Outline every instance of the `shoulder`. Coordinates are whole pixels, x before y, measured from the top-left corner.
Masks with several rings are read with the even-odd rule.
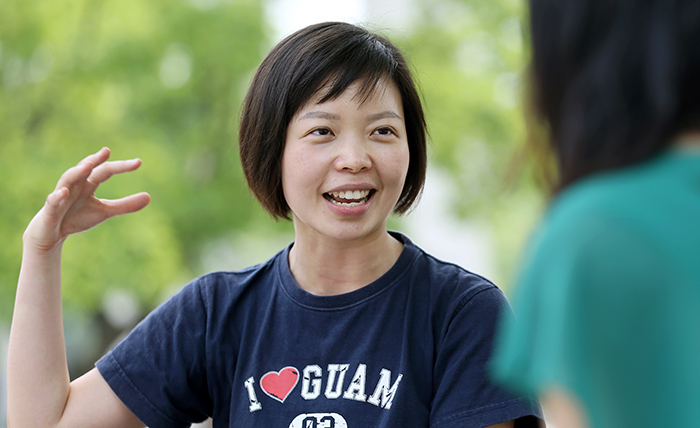
[[[695,170],[696,179],[699,162],[669,153],[664,153],[645,162],[616,170],[592,175],[573,184],[560,193],[552,202],[545,217],[545,222],[549,228],[559,228],[558,232],[566,233],[565,229],[574,224],[579,228],[606,227],[614,223],[624,223],[646,227],[657,219],[668,214],[665,207],[686,198],[680,196],[690,171]]]
[[[533,238],[533,246],[548,249],[559,255],[588,248],[616,251],[638,248],[652,249],[656,248],[675,253],[681,242],[690,247],[698,238],[697,218],[700,213],[698,194],[700,178],[700,156],[682,156],[675,153],[665,153],[643,163],[619,170],[595,175],[582,180],[566,189],[553,200]]]
[[[692,234],[690,226],[696,220],[684,220],[687,214],[670,211],[662,198],[675,191],[664,183],[665,177],[673,176],[668,169],[673,169],[669,159],[661,158],[622,170],[594,176],[580,181],[557,196],[539,226],[535,231],[523,256],[516,295],[516,309],[521,310],[520,300],[529,300],[532,307],[564,308],[568,304],[580,305],[583,301],[600,299],[622,305],[628,301],[630,295],[648,295],[651,300],[659,293],[658,284],[673,277],[669,269],[679,257],[678,251],[673,248],[679,241]]]
[[[265,287],[273,284],[277,275],[275,266],[284,251],[284,249],[265,262],[237,270],[224,270],[210,272],[197,277],[180,289],[170,300],[178,300],[197,301],[208,310],[231,304],[244,296],[253,297],[257,294],[264,294],[269,287]]]
[[[404,236],[406,245],[414,254],[408,272],[415,287],[422,291],[430,297],[430,301],[440,306],[440,310],[454,315],[465,308],[478,308],[498,311],[507,301],[501,290],[488,278],[454,263],[442,260],[426,252]]]
[[[602,257],[601,251],[623,257],[627,251],[641,248],[652,249],[667,238],[671,233],[677,233],[695,224],[696,220],[687,214],[700,212],[683,206],[689,198],[684,193],[684,183],[692,166],[700,166],[698,162],[693,163],[672,154],[665,153],[640,164],[608,172],[596,174],[583,179],[562,191],[551,203],[542,221],[531,239],[530,252],[536,250],[553,258],[580,257],[590,252],[599,261]]]
[[[275,266],[284,256],[286,249],[283,249],[264,262],[236,270],[223,270],[210,272],[202,275],[193,280],[193,283],[200,287],[240,287],[274,273]]]
[[[598,248],[610,248],[610,242],[621,242],[619,238],[623,232],[633,236],[646,228],[645,219],[653,218],[649,201],[647,175],[638,167],[627,170],[597,175],[582,180],[566,189],[552,200],[542,220],[532,235],[525,257],[527,262],[538,256],[546,258],[560,259],[568,257],[579,257],[583,252]]]

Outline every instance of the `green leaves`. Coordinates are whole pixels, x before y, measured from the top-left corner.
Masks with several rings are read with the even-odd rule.
[[[444,169],[455,187],[450,209],[465,221],[484,225],[493,241],[499,274],[495,279],[501,284],[510,279],[524,240],[541,208],[542,199],[526,170],[519,168],[525,134],[523,103],[525,85],[524,74],[528,55],[523,16],[525,4],[516,0],[442,0],[438,2],[424,0],[418,3],[421,18],[409,36],[397,41],[407,54],[422,88],[431,139],[430,152],[431,167]]]
[[[144,166],[132,174],[113,178],[98,189],[98,197],[113,198],[145,190],[152,195],[152,204],[140,213],[112,220],[66,242],[64,266],[64,295],[67,304],[99,311],[103,294],[112,288],[134,291],[147,310],[166,292],[208,269],[231,266],[227,242],[238,241],[246,250],[230,253],[245,265],[262,260],[292,238],[290,223],[274,223],[248,193],[238,160],[237,137],[238,111],[253,72],[273,42],[265,38],[262,6],[258,0],[112,0],[3,0],[0,4],[0,290],[0,319],[10,319],[21,255],[21,238],[24,228],[43,203],[63,171],[102,146],[110,146],[114,159],[141,158]],[[537,213],[540,199],[525,175],[510,183],[506,180],[525,132],[521,112],[522,74],[527,54],[522,35],[522,3],[516,0],[426,0],[415,4],[420,18],[410,30],[388,35],[405,51],[423,91],[431,138],[430,153],[431,167],[445,168],[457,188],[452,209],[464,218],[490,224],[503,271],[508,272],[525,234]],[[274,240],[274,250],[260,244],[262,238]]]
[[[153,203],[142,212],[112,220],[91,231],[67,240],[64,257],[64,295],[67,304],[98,310],[104,292],[113,288],[134,291],[147,308],[157,303],[163,290],[202,272],[200,259],[194,256],[206,241],[257,221],[238,165],[236,143],[237,113],[249,76],[263,57],[259,48],[264,41],[261,4],[245,0],[233,2],[107,0],[102,2],[47,0],[31,1],[9,0],[0,3],[0,243],[0,318],[10,318],[21,254],[21,235],[29,220],[40,208],[63,171],[103,146],[112,148],[112,159],[142,158],[145,165],[131,176],[116,176],[97,190],[98,197],[115,198],[139,191],[151,192]]]

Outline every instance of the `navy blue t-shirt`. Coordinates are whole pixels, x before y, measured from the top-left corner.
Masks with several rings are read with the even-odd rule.
[[[130,335],[97,363],[97,367],[116,394],[139,419],[152,428],[185,427],[211,416],[216,427],[313,428],[420,427],[482,427],[519,418],[516,427],[536,427],[539,410],[535,404],[514,396],[490,383],[487,370],[495,324],[501,310],[509,307],[500,289],[484,278],[426,254],[403,235],[394,234],[405,246],[395,265],[378,280],[354,292],[333,296],[315,296],[301,289],[292,277],[288,263],[289,246],[266,262],[237,272],[212,272],[193,281],[149,315]]]

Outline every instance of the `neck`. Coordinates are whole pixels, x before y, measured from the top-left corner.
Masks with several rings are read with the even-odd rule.
[[[398,258],[403,248],[403,244],[384,231],[376,236],[359,242],[328,241],[322,242],[297,238],[289,254],[289,263],[290,269],[295,279],[301,288],[313,294],[320,295],[336,295],[351,292],[363,287],[378,279],[392,267]]]
[[[695,151],[700,150],[700,131],[691,131],[679,134],[674,140],[673,146],[678,149],[687,150],[691,150]]]

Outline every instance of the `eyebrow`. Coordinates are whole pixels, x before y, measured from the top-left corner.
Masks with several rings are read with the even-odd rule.
[[[301,120],[313,118],[318,118],[330,120],[336,120],[336,121],[341,119],[340,115],[335,114],[327,112],[319,111],[312,111],[305,114],[298,119]],[[368,122],[372,122],[378,120],[389,118],[401,119],[401,117],[396,113],[392,111],[384,111],[379,113],[368,115],[365,120]]]
[[[318,118],[332,120],[339,120],[342,118],[338,115],[321,111],[312,111],[305,114],[298,119],[300,120],[312,118]]]
[[[393,111],[385,111],[378,113],[369,115],[365,118],[367,122],[371,122],[382,119],[389,118],[401,119],[401,118],[398,114]]]

